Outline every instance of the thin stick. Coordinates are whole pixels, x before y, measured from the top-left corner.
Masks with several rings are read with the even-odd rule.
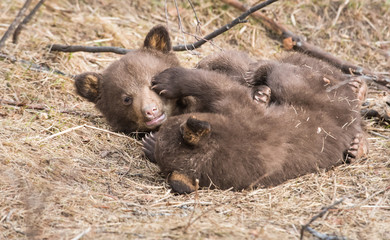
[[[168,13],[168,9],[167,0],[163,1],[165,2],[164,5],[165,10],[166,24],[167,28],[169,28],[169,24]]]
[[[192,9],[197,23],[196,30],[196,34],[199,34],[200,36],[201,32],[201,28],[200,30],[201,23],[198,17],[194,6],[191,0],[187,0],[189,3]]]
[[[208,209],[204,210],[201,214],[194,219],[185,226],[183,232],[186,232],[190,226],[200,219],[201,218],[207,214],[214,210],[222,204],[219,204],[215,206],[210,209]]]
[[[277,1],[278,0],[267,0],[249,9],[241,15],[232,21],[231,23],[227,24],[213,32],[207,35],[198,41],[192,44],[184,45],[178,45],[173,47],[173,50],[176,51],[192,50],[198,48],[209,40],[210,40],[223,33],[227,31],[236,25],[240,23],[246,22],[245,19],[247,17],[251,14],[273,3]]]
[[[385,139],[390,139],[390,137],[383,135],[374,131],[369,131],[369,133],[379,137],[381,137]]]
[[[325,51],[320,48],[308,43],[300,36],[295,34],[282,25],[269,18],[260,12],[256,12],[251,15],[260,20],[264,27],[280,36],[284,46],[287,50],[291,50],[291,49],[302,52],[313,57],[323,60],[329,63],[343,71],[344,73],[358,75],[363,75],[368,76],[376,83],[390,88],[390,78],[382,74],[376,74],[369,70],[355,65],[347,61],[342,60]],[[237,0],[221,0],[221,1],[234,7],[242,11],[248,11],[249,7],[242,3]]]
[[[346,6],[349,2],[349,0],[346,0],[343,4],[342,3],[338,9],[336,16],[332,23],[332,26],[335,26],[342,11]]]
[[[71,46],[69,45],[53,44],[48,46],[50,52],[51,51],[70,52],[81,52],[79,51],[86,52],[90,52],[94,53],[101,52],[110,52],[123,55],[133,50],[118,47],[100,46],[89,46],[73,45]]]
[[[139,146],[143,146],[143,144],[139,141],[133,138],[126,135],[114,132],[104,129],[98,128],[93,126],[87,125],[83,125],[87,128],[88,128],[100,131],[113,135],[124,138],[126,138],[132,141]]]
[[[18,102],[10,100],[0,98],[0,104],[4,104],[12,106],[21,107],[25,107],[26,109],[41,110],[50,110],[45,105],[37,104],[33,104],[27,105],[26,103],[22,102]]]
[[[194,201],[195,203],[189,219],[187,224],[183,231],[183,232],[187,232],[188,228],[192,225],[193,221],[193,217],[197,207],[199,203],[198,204],[199,200],[198,192],[199,184],[199,179],[196,179],[195,190],[195,201]],[[195,219],[194,221],[196,221]]]
[[[246,22],[245,18],[251,14],[277,1],[278,0],[267,0],[249,9],[244,13],[230,23],[205,36],[195,43],[182,45],[177,45],[173,47],[173,51],[180,51],[193,50],[200,47],[205,43],[223,33],[227,31],[236,25],[240,23]],[[127,49],[115,47],[105,47],[85,46],[81,46],[77,45],[73,46],[56,44],[48,45],[50,51],[73,52],[83,51],[84,52],[111,52],[119,54],[125,54],[130,51],[133,51]]]
[[[78,129],[83,128],[83,127],[92,129],[107,133],[113,135],[120,137],[129,139],[130,140],[139,146],[142,146],[142,143],[139,141],[126,135],[117,133],[104,129],[99,128],[85,124],[82,125],[70,128],[60,132],[47,137],[37,142],[40,143],[49,140],[53,138]]]
[[[23,29],[24,25],[25,25],[29,22],[30,22],[32,18],[37,11],[45,1],[46,0],[40,0],[32,10],[24,19],[18,26],[15,31],[13,35],[13,43],[17,44],[16,43],[18,42],[18,38],[22,29]]]
[[[55,109],[51,109],[45,105],[41,104],[29,104],[22,102],[18,102],[10,100],[0,98],[0,104],[3,105],[8,105],[22,108],[27,109],[36,110],[47,111],[51,111]],[[87,118],[103,118],[103,115],[95,115],[90,113],[82,112],[70,109],[63,109],[65,110],[60,110],[57,112],[71,115],[80,116]]]
[[[306,230],[311,233],[315,236],[317,237],[321,236],[321,237],[325,236],[325,238],[319,238],[322,239],[331,239],[335,240],[340,239],[345,239],[334,236],[329,236],[326,234],[322,234],[317,232],[313,229],[309,227],[309,225],[319,218],[323,216],[331,209],[335,208],[335,206],[343,202],[344,200],[344,198],[343,198],[338,201],[335,202],[331,205],[322,209],[320,213],[319,213],[313,217],[311,219],[308,223],[302,226],[300,233],[301,233],[300,240],[302,240],[304,235],[304,231]]]
[[[321,240],[346,240],[346,238],[342,237],[334,236],[330,236],[326,234],[318,232],[312,228],[311,227],[307,227],[306,230],[318,239]]]
[[[71,239],[74,240],[79,240],[80,239],[85,235],[90,232],[91,228],[92,227],[88,227],[88,228],[75,237]]]
[[[180,31],[183,35],[184,47],[185,45],[186,50],[195,55],[200,55],[191,51],[194,49],[188,49],[187,46],[190,46],[187,43],[185,35],[188,35],[193,37],[197,40],[203,39],[204,41],[209,42],[214,46],[214,44],[210,41],[204,38],[200,37],[201,33],[200,26],[200,22],[198,18],[194,7],[191,1],[189,0],[188,1],[194,13],[195,17],[197,21],[196,32],[196,34],[192,34],[184,30],[177,2],[178,1],[174,0],[178,17],[178,22]],[[222,50],[220,47],[216,46],[218,48],[221,50]],[[172,48],[175,49],[175,47]]]
[[[33,0],[26,0],[26,1],[13,21],[10,25],[6,32],[4,34],[0,41],[0,49],[4,46],[5,42],[13,32],[17,25],[21,22],[22,18],[27,10],[32,1]]]
[[[81,125],[79,126],[78,126],[71,128],[65,130],[60,132],[47,137],[37,142],[40,143],[46,141],[53,138],[64,134],[78,129],[85,127],[85,125]]]
[[[177,2],[178,1],[174,0],[175,7],[177,12],[177,16],[179,29],[182,34],[184,43],[186,43],[183,45],[187,46],[185,34],[186,33],[183,28],[181,17]],[[190,50],[186,48],[187,51]]]
[[[33,62],[21,59],[22,60],[18,60],[16,57],[0,53],[0,59],[3,59],[8,60],[12,63],[18,62],[24,65],[25,65],[26,68],[39,72],[51,73],[65,76],[72,77],[73,77],[73,75],[64,73],[58,70],[49,68],[50,67],[40,65]]]

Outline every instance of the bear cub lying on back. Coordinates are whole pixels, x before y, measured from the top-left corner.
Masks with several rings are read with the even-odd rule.
[[[94,103],[96,107],[104,116],[114,130],[129,133],[135,131],[151,131],[156,129],[165,121],[168,116],[180,114],[187,111],[191,111],[191,98],[173,99],[165,99],[160,97],[157,93],[150,89],[152,77],[168,68],[180,66],[177,56],[172,52],[172,48],[170,38],[167,29],[162,26],[156,26],[147,34],[142,48],[128,53],[120,59],[114,62],[101,73],[87,72],[80,74],[75,77],[75,86],[78,94],[89,101]]]
[[[162,26],[156,26],[150,30],[145,39],[143,47],[137,50],[128,53],[118,60],[109,65],[102,73],[88,72],[80,74],[75,77],[75,85],[77,93],[89,101],[95,104],[96,108],[102,113],[110,125],[114,130],[129,133],[136,131],[143,131],[148,132],[157,130],[162,123],[170,116],[176,115],[188,112],[201,111],[208,111],[197,104],[192,97],[186,97],[175,99],[167,99],[159,95],[151,89],[151,81],[153,77],[168,68],[180,66],[178,58],[172,51],[170,36],[166,28]],[[205,69],[209,69],[224,74],[234,81],[244,83],[243,75],[249,69],[250,63],[254,62],[249,56],[241,52],[227,52],[220,55],[211,56],[206,58],[199,63],[198,68]]]
[[[254,86],[265,85],[270,87],[272,98],[279,100],[278,104],[271,104],[266,108],[259,107],[247,93],[247,88],[238,82],[232,81],[226,75],[201,69],[170,68],[155,77],[153,90],[169,99],[192,96],[206,109],[208,113],[194,113],[181,115],[169,118],[161,127],[158,133],[145,137],[144,148],[146,156],[160,167],[162,173],[166,175],[173,190],[179,193],[187,193],[196,190],[196,186],[239,190],[260,186],[272,186],[307,173],[316,172],[319,168],[328,169],[343,162],[346,152],[354,151],[362,133],[356,89],[352,87],[360,82],[353,79],[352,84],[341,84],[333,89],[326,86],[323,73],[301,65],[272,61],[274,62],[260,62],[252,76],[251,82]]]

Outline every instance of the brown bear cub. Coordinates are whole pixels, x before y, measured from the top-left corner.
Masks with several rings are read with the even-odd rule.
[[[170,38],[167,29],[162,26],[156,26],[147,34],[142,48],[128,53],[119,60],[114,62],[101,73],[88,72],[75,76],[75,84],[77,93],[91,102],[93,102],[97,108],[104,115],[108,122],[115,130],[129,133],[135,131],[149,131],[157,129],[169,116],[182,113],[190,108],[191,98],[179,99],[164,99],[151,89],[151,79],[157,74],[168,68],[180,66],[177,56],[172,52],[172,48]]]
[[[162,173],[166,175],[173,190],[179,193],[190,193],[198,187],[213,187],[238,190],[261,186],[267,187],[279,184],[286,180],[323,169],[328,169],[344,162],[348,154],[356,153],[362,132],[357,92],[361,83],[355,79],[346,82],[338,80],[333,82],[331,76],[325,76],[324,72],[305,64],[270,61],[262,61],[253,71],[250,81],[253,86],[266,85],[272,90],[271,96],[275,102],[264,108],[259,108],[251,96],[247,94],[247,87],[218,72],[199,69],[170,68],[156,76],[153,81],[153,89],[158,93],[170,99],[192,96],[196,98],[198,104],[203,106],[206,113],[197,113],[185,114],[169,118],[161,127],[158,133],[146,137],[144,141],[144,151],[146,156],[160,167]],[[311,61],[300,55],[295,56],[300,62]]]

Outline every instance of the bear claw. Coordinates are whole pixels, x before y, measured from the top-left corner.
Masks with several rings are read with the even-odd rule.
[[[351,79],[348,84],[356,94],[357,95],[357,99],[362,103],[365,101],[367,93],[367,85],[365,81],[360,77],[355,77]]]
[[[156,158],[155,160],[154,152],[155,148],[156,140],[155,136],[151,133],[149,134],[148,134],[142,139],[143,145],[142,149],[146,158],[151,162],[154,163],[156,163]]]
[[[345,163],[352,163],[357,159],[364,157],[368,152],[368,143],[366,139],[363,134],[357,134],[353,139],[348,150],[346,151],[345,156]]]
[[[268,105],[270,101],[271,93],[271,89],[267,86],[263,85],[259,85],[261,86],[258,86],[254,89],[253,98],[257,104],[259,104],[262,106],[268,106]]]

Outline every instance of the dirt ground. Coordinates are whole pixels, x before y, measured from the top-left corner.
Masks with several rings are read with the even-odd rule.
[[[40,64],[70,75],[88,71],[99,71],[120,56],[112,53],[49,53],[46,46],[53,43],[94,46],[114,46],[134,49],[140,47],[149,29],[158,24],[166,24],[167,17],[174,45],[194,41],[193,36],[179,32],[174,1],[168,1],[167,14],[164,9],[164,1],[60,0],[46,2],[22,32],[18,44],[13,44],[9,39],[1,53],[16,57],[19,61],[0,58],[0,211],[0,239],[299,239],[301,227],[325,207],[343,198],[345,200],[309,225],[319,233],[354,239],[390,239],[390,128],[376,119],[366,120],[370,151],[369,156],[350,165],[344,165],[329,171],[306,175],[273,188],[239,192],[214,190],[203,190],[187,195],[173,195],[155,165],[145,162],[138,141],[119,133],[113,133],[94,106],[75,94],[72,78],[49,72],[36,71],[31,63]],[[341,58],[376,72],[390,72],[390,0],[310,1],[277,1],[263,10],[266,15],[275,19],[296,33],[305,36],[307,41]],[[284,51],[277,37],[266,31],[258,21],[250,18],[249,22],[240,24],[195,51],[177,53],[184,66],[192,67],[204,56],[222,49],[237,49],[246,51],[257,58],[273,58]],[[206,34],[231,21],[242,13],[221,2],[205,0],[193,2],[201,27],[202,34]],[[5,32],[23,4],[25,0],[1,0],[0,5],[0,37]],[[178,1],[184,31],[196,35],[196,19],[188,1]],[[369,100],[378,99],[390,93],[369,82]],[[307,231],[304,239],[315,239]],[[247,0],[248,5],[257,3]]]

